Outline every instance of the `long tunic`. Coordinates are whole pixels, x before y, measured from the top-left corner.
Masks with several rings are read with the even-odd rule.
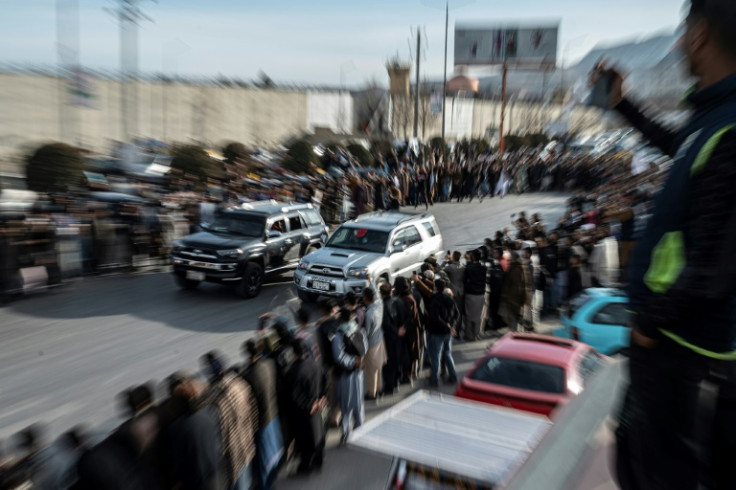
[[[351,414],[354,419],[355,429],[363,423],[365,417],[364,410],[364,378],[362,369],[355,367],[356,356],[351,355],[346,351],[345,340],[346,333],[353,327],[343,324],[336,333],[332,341],[332,351],[337,368],[335,379],[336,398],[339,402],[342,414],[341,425],[344,436],[350,433]],[[367,340],[364,345],[367,351]],[[357,329],[357,325],[352,324]]]

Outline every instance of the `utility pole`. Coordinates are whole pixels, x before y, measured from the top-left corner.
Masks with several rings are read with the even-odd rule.
[[[507,101],[506,93],[507,89],[507,74],[508,70],[507,63],[504,57],[504,61],[502,71],[502,82],[501,105],[500,123],[499,127],[500,131],[499,152],[500,155],[503,155],[505,148],[505,141],[504,128],[505,116]]]
[[[77,111],[70,96],[71,85],[74,76],[78,74],[79,66],[79,10],[78,0],[57,0],[56,4],[57,26],[57,48],[59,76],[59,138],[66,143],[76,144],[79,137],[79,123]]]
[[[446,103],[447,72],[448,42],[449,18],[449,0],[446,3],[446,13],[445,32],[444,55],[443,87],[442,90],[442,126],[441,135],[443,142],[445,141],[446,129],[445,109]]]
[[[420,73],[421,45],[421,31],[418,26],[417,31],[416,74],[415,96],[414,107],[414,119],[413,134],[414,138],[418,138],[419,107]]]
[[[120,25],[121,88],[121,113],[124,142],[129,143],[138,134],[138,94],[136,85],[138,77],[138,30],[139,22],[143,20],[152,21],[138,6],[139,0],[119,0],[119,7],[114,13],[118,18]]]

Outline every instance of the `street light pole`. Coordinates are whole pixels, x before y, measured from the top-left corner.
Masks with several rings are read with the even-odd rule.
[[[418,26],[417,31],[417,40],[416,63],[416,83],[415,90],[414,113],[414,117],[413,136],[416,140],[418,138],[419,104],[420,65],[421,51],[421,30]]]
[[[446,3],[446,12],[445,33],[444,56],[443,84],[442,93],[442,129],[441,136],[443,141],[445,141],[446,130],[445,107],[447,84],[447,68],[448,46],[449,17],[449,0]]]

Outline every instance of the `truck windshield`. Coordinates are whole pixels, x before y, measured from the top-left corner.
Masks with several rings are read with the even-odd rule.
[[[229,213],[227,214],[218,214],[213,222],[207,226],[206,230],[214,233],[231,234],[252,237],[263,237],[265,232],[265,220],[264,216]]]
[[[376,253],[384,253],[386,250],[389,234],[388,232],[372,230],[356,227],[349,227],[343,226],[334,233],[326,245],[329,247],[338,248]]]

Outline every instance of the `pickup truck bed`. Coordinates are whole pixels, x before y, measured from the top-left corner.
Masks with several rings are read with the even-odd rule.
[[[548,418],[513,410],[459,399],[449,396],[420,391],[367,423],[352,434],[348,442],[351,446],[392,457],[399,462],[403,461],[426,472],[444,475],[440,479],[472,482],[485,488],[494,488],[507,482],[519,466],[523,463],[552,425]],[[395,464],[392,473],[399,470]]]

